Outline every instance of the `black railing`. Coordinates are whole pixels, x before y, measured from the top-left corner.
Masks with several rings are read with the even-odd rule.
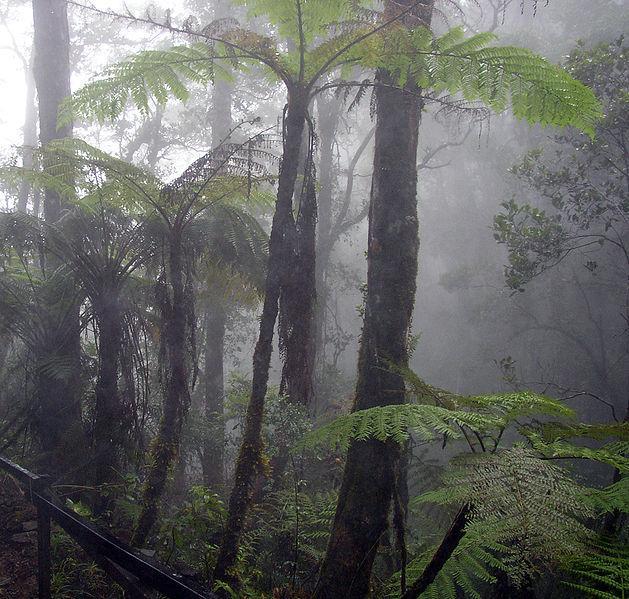
[[[217,599],[217,595],[202,588],[193,582],[187,581],[180,575],[142,555],[118,539],[79,516],[75,512],[60,505],[48,488],[48,477],[35,474],[7,459],[0,457],[0,468],[12,476],[21,484],[27,498],[37,508],[38,566],[38,590],[40,599],[51,599],[51,573],[52,569],[50,543],[51,520],[55,522],[73,538],[99,566],[125,590],[127,596],[140,599],[146,597],[144,589],[148,587],[174,599]]]

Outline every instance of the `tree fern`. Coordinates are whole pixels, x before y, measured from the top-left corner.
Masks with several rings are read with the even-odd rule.
[[[341,69],[341,76],[347,76],[350,67],[359,65],[368,69],[386,68],[402,87],[411,77],[423,92],[427,101],[434,99],[434,94],[461,94],[466,101],[481,102],[494,111],[504,111],[510,104],[515,115],[532,123],[560,126],[573,125],[593,136],[595,122],[601,117],[600,105],[590,89],[574,79],[565,71],[525,48],[489,46],[495,39],[492,34],[482,33],[466,38],[462,29],[456,28],[437,38],[423,26],[411,29],[400,27],[395,18],[389,20],[366,18],[360,2],[320,0],[305,2],[301,0],[242,0],[254,15],[265,15],[277,29],[280,40],[293,40],[296,50],[282,50],[277,40],[243,28],[233,19],[221,20],[194,34],[206,41],[188,46],[177,46],[169,50],[151,50],[140,53],[109,68],[103,76],[79,90],[62,110],[62,121],[66,122],[74,115],[101,120],[116,119],[130,102],[146,114],[152,101],[162,104],[170,97],[185,101],[189,94],[187,82],[212,82],[219,58],[227,58],[232,68],[244,68],[253,62],[264,66],[289,87],[298,85],[311,94],[316,93],[318,82],[323,76]]]
[[[509,568],[496,556],[509,548],[496,540],[491,527],[475,523],[468,525],[465,535],[434,581],[421,596],[430,599],[457,599],[461,592],[467,597],[481,599],[483,591],[490,585],[496,582],[496,573],[505,571]],[[420,576],[432,557],[437,546],[431,545],[423,551],[407,565],[407,580],[414,580]],[[399,597],[400,573],[395,573],[386,584],[386,596],[392,599]]]
[[[629,441],[629,422],[623,422],[599,423],[594,424],[576,423],[548,422],[539,425],[537,429],[544,441],[550,442],[570,438],[582,438],[593,439],[601,441],[613,437],[623,441]]]
[[[490,411],[495,414],[502,416],[505,422],[510,422],[517,418],[538,415],[542,415],[569,419],[575,416],[574,411],[559,400],[548,396],[528,391],[523,391],[493,394],[468,396],[459,394],[430,385],[409,368],[401,368],[389,363],[390,368],[401,374],[405,381],[409,400],[413,403],[444,406],[449,409],[471,409],[483,412]]]
[[[610,513],[615,511],[623,513],[629,513],[629,477],[625,475],[612,484],[602,489],[593,488],[585,489],[583,495],[584,501],[590,505],[597,513],[602,514]]]

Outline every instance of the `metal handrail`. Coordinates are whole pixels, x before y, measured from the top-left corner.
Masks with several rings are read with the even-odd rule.
[[[174,599],[218,599],[217,595],[198,586],[162,565],[152,561],[121,541],[78,515],[74,512],[58,504],[47,488],[48,477],[35,474],[8,459],[0,457],[0,468],[8,473],[22,485],[31,503],[37,508],[38,520],[38,582],[40,599],[50,599],[51,556],[50,551],[50,519],[54,521],[105,568],[106,572],[129,591],[132,597],[143,597],[140,588],[136,585],[136,581]]]

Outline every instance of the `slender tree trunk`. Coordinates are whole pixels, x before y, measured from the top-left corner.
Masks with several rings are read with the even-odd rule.
[[[84,445],[79,394],[80,370],[80,331],[78,319],[78,305],[69,306],[64,302],[58,302],[55,310],[71,311],[71,319],[60,315],[51,319],[50,328],[46,335],[47,342],[37,357],[36,392],[40,412],[36,425],[44,450],[48,457],[46,466],[54,473],[75,470],[83,459],[82,453]],[[64,0],[33,0],[34,46],[33,69],[39,102],[39,127],[41,144],[45,145],[53,140],[72,136],[72,124],[57,129],[57,116],[60,104],[70,93],[69,35],[67,16],[67,6]],[[58,193],[47,189],[44,195],[44,214],[47,222],[54,223],[58,221],[62,211],[62,202]],[[49,366],[51,355],[64,366],[62,375],[51,376]],[[48,257],[48,268],[54,269],[57,265],[52,257]],[[65,330],[55,329],[54,321],[64,323]]]
[[[228,517],[214,573],[214,580],[226,582],[234,588],[238,588],[238,579],[234,568],[241,536],[251,499],[252,486],[262,461],[262,442],[261,431],[265,396],[267,389],[275,323],[277,319],[282,271],[285,264],[285,239],[295,225],[292,212],[292,199],[297,173],[302,136],[307,114],[307,92],[300,88],[289,89],[282,163],[280,169],[276,207],[269,240],[269,255],[264,300],[258,339],[254,352],[252,389],[246,415],[243,436],[236,465],[234,484],[230,497]]]
[[[163,411],[157,436],[153,441],[149,452],[148,471],[142,494],[142,509],[131,541],[132,545],[140,547],[144,544],[158,517],[159,503],[165,488],[169,471],[179,452],[183,420],[189,401],[188,372],[186,357],[186,325],[187,319],[186,306],[190,303],[186,301],[183,275],[184,263],[181,230],[176,230],[171,233],[168,266],[168,276],[170,284],[170,295],[163,284],[158,284],[157,299],[163,319],[164,348],[166,356],[166,366],[162,375],[164,382],[164,398]]]
[[[219,79],[215,83],[212,96],[211,124],[212,138],[212,147],[219,147],[226,139],[233,125],[231,110],[232,106],[233,86],[231,82]]]
[[[224,408],[224,340],[226,329],[226,318],[225,309],[220,299],[207,304],[205,318],[206,335],[204,367],[204,414],[207,424],[206,431],[207,435],[202,448],[202,466],[204,485],[215,491],[223,490],[224,482],[224,458],[225,440],[223,416]]]
[[[358,372],[354,411],[378,406],[403,403],[405,399],[404,381],[399,374],[391,370],[390,365],[407,366],[407,344],[415,298],[419,243],[416,193],[417,189],[416,155],[421,108],[416,95],[393,88],[394,82],[388,72],[378,71],[377,78],[377,118],[369,218],[367,292],[364,322],[359,353]],[[388,527],[388,515],[395,483],[395,468],[400,455],[400,446],[392,441],[367,440],[352,443],[349,449],[332,530],[315,594],[318,599],[338,597],[340,589],[347,598],[366,597],[369,592],[372,567],[379,544]],[[411,0],[396,3],[396,10],[403,9]],[[431,4],[423,8],[430,13]]]
[[[37,110],[35,80],[33,74],[33,66],[34,50],[32,50],[28,69],[25,75],[26,85],[25,119],[24,118],[22,161],[22,165],[26,168],[33,168],[33,153],[32,149],[37,145]],[[21,182],[18,195],[17,211],[26,213],[29,196],[31,191],[31,185],[26,181]]]
[[[103,295],[103,304],[95,306],[98,323],[98,376],[95,391],[96,404],[94,432],[95,464],[95,481],[97,485],[105,485],[115,480],[119,465],[119,459],[127,429],[125,425],[125,417],[118,386],[118,381],[122,344],[123,318],[119,303],[119,298],[115,291],[106,291]],[[100,493],[96,502],[96,511],[103,512],[109,505],[108,495]]]

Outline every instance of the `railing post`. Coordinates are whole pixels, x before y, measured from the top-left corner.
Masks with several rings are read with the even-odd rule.
[[[50,516],[46,507],[40,502],[38,502],[37,509],[38,535],[38,585],[39,599],[51,599],[51,557],[50,534]]]
[[[45,493],[48,485],[47,477],[39,477],[37,481],[33,486],[37,494],[34,498],[37,512],[38,566],[38,595],[39,599],[51,599],[51,584],[52,572],[51,549],[51,517],[47,505],[42,501],[38,499],[40,493]]]

